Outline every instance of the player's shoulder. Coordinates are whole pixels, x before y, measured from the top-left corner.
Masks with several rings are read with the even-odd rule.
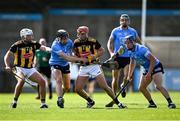
[[[33,40],[33,41],[30,42],[33,44],[38,44],[36,43],[40,44],[38,42]]]
[[[23,40],[18,40],[13,44],[16,45],[24,43],[23,42]]]
[[[132,27],[128,26],[128,29],[132,31],[134,31],[137,32],[135,31],[137,30]]]
[[[113,32],[121,30],[120,29],[120,27],[115,27],[112,31]]]
[[[92,37],[88,37],[88,41],[92,42],[96,42],[97,40],[96,39]]]
[[[11,46],[19,46],[23,44],[24,44],[23,41],[24,40],[18,40]]]
[[[77,38],[74,40],[74,44],[79,43],[80,42],[79,38]]]
[[[73,43],[73,42],[69,37],[68,39],[68,43]]]
[[[149,50],[146,46],[136,43],[137,49],[142,52],[145,51]]]

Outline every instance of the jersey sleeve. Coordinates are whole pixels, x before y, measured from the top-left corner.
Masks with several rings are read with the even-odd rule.
[[[58,53],[63,52],[60,48],[59,49],[57,45],[53,45],[55,46],[52,46],[52,51],[57,54],[60,54]]]
[[[151,53],[148,48],[144,47],[146,48],[143,48],[141,52],[144,56],[144,57],[148,58],[148,57]]]
[[[18,45],[14,44],[10,47],[10,51],[14,53],[15,53],[17,49],[17,46]]]
[[[97,49],[101,48],[101,44],[97,41],[96,40],[95,49]]]
[[[115,39],[115,29],[113,29],[109,38],[111,38]]]

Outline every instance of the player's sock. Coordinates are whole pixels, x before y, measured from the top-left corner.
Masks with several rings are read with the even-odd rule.
[[[52,94],[52,83],[51,83],[48,85],[49,89],[49,93]]]
[[[156,105],[155,104],[153,100],[151,100],[148,102],[152,105]]]
[[[19,98],[14,98],[13,103],[17,103],[18,99]]]
[[[50,82],[49,86],[48,84],[49,90],[49,99],[52,99],[52,83]]]
[[[172,103],[172,102],[171,98],[166,98],[166,99],[168,103],[168,104]]]
[[[93,102],[93,101],[89,96],[86,100],[89,102]]]
[[[114,100],[114,102],[118,105],[120,103],[116,97]]]
[[[41,99],[41,103],[45,103],[45,99]]]

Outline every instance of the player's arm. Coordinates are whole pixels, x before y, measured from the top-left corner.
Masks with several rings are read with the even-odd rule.
[[[66,60],[72,62],[80,62],[84,63],[88,62],[88,59],[84,58],[81,58],[73,56],[66,55],[64,52],[60,52],[57,54]]]
[[[136,41],[135,39],[136,43],[142,44],[142,40],[140,38],[138,34],[136,34]]]
[[[114,46],[113,42],[114,44],[114,40],[111,36],[108,41],[107,46],[109,53],[111,57],[114,55],[113,48],[114,50],[114,48],[113,44]]]
[[[131,81],[132,79],[133,73],[136,66],[136,61],[135,60],[131,58],[130,60],[129,69],[128,76],[127,80]]]
[[[51,52],[51,48],[43,45],[41,45],[40,48],[40,50],[44,51]]]
[[[33,65],[33,67],[36,67],[37,63],[37,58],[38,57],[34,56]]]
[[[4,57],[5,69],[10,72],[11,71],[10,60],[11,57],[14,57],[13,53],[9,50],[8,50]]]
[[[155,65],[155,58],[150,52],[147,57],[150,63],[149,69],[147,75],[151,76],[151,74]]]
[[[95,54],[95,58],[98,58],[102,56],[105,51],[103,47],[100,47],[98,50],[96,56]]]

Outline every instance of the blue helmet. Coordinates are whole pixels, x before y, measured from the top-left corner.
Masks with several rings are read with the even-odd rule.
[[[129,40],[130,41],[132,42],[136,40],[135,39],[133,35],[129,35],[125,37],[125,41]]]

